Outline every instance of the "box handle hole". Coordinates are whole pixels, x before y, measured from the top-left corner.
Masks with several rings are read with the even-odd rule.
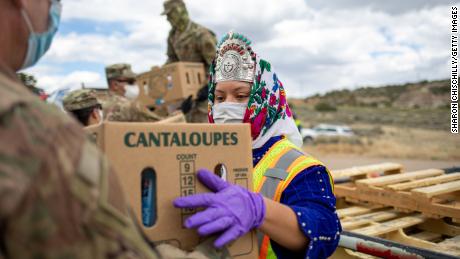
[[[154,169],[149,167],[150,168],[146,168],[142,171],[141,178],[141,212],[143,225],[146,227],[151,227],[156,224],[157,218],[157,184],[156,173]]]
[[[215,175],[216,175],[220,178],[226,181],[227,181],[227,169],[225,165],[221,163],[219,164],[217,164],[214,170]]]

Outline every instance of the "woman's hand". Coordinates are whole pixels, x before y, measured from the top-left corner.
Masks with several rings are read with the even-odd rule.
[[[207,193],[199,194],[178,198],[174,201],[174,205],[179,208],[191,208],[206,207],[207,209],[188,218],[185,223],[186,228],[198,228],[199,235],[209,235],[217,233],[222,233],[213,244],[219,248],[242,236],[251,230],[258,227],[263,223],[265,216],[265,205],[264,200],[261,194],[251,192],[237,185],[230,184],[220,178],[207,170],[199,170],[197,175],[199,180],[215,193]]]

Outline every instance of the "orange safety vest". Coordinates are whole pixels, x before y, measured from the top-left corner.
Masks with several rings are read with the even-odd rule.
[[[275,143],[258,163],[254,170],[253,176],[254,190],[260,193],[265,197],[269,198],[280,203],[281,196],[283,192],[298,173],[312,166],[323,165],[323,163],[311,156],[305,154],[295,145],[285,138]],[[259,259],[275,259],[277,258],[271,246],[269,237],[260,231],[257,234],[260,252]],[[328,170],[331,186],[333,186],[333,181],[331,175]]]

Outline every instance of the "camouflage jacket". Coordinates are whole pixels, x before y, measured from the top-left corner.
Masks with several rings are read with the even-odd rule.
[[[107,162],[94,146],[87,141],[84,133],[77,123],[57,109],[41,101],[28,92],[25,87],[7,79],[0,74],[0,199],[1,248],[5,258],[157,258],[155,254],[139,233],[130,216],[117,179]]]
[[[108,163],[94,145],[90,144],[78,123],[54,107],[46,104],[32,94],[23,86],[7,78],[0,73],[0,258],[157,258],[161,256],[168,258],[205,258],[204,254],[216,255],[214,250],[197,250],[195,254],[188,255],[177,249],[163,248],[153,249],[143,238],[131,217],[117,178]]]
[[[207,72],[216,54],[216,47],[217,41],[214,33],[208,29],[191,21],[185,31],[181,32],[173,28],[170,32],[167,40],[168,46],[167,53],[168,59],[166,63],[179,62],[177,61],[192,62],[200,62],[205,64],[205,66]]]
[[[103,108],[104,114],[104,120],[112,121],[125,122],[155,122],[160,120],[163,118],[156,114],[147,110],[147,108],[143,107],[140,103],[135,101],[131,101],[124,97],[112,93],[108,93],[103,96],[99,96],[98,99],[101,103]]]

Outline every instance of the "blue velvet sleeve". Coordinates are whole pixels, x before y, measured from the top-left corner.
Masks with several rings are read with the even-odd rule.
[[[284,191],[281,197],[281,203],[287,205],[294,211],[297,216],[299,227],[301,230],[310,241],[306,250],[296,253],[289,250],[283,247],[271,240],[272,247],[278,258],[313,258],[317,259],[329,257],[335,250],[338,244],[341,227],[336,211],[335,205],[336,201],[329,178],[327,171],[324,166],[313,166],[303,171],[296,176]]]

